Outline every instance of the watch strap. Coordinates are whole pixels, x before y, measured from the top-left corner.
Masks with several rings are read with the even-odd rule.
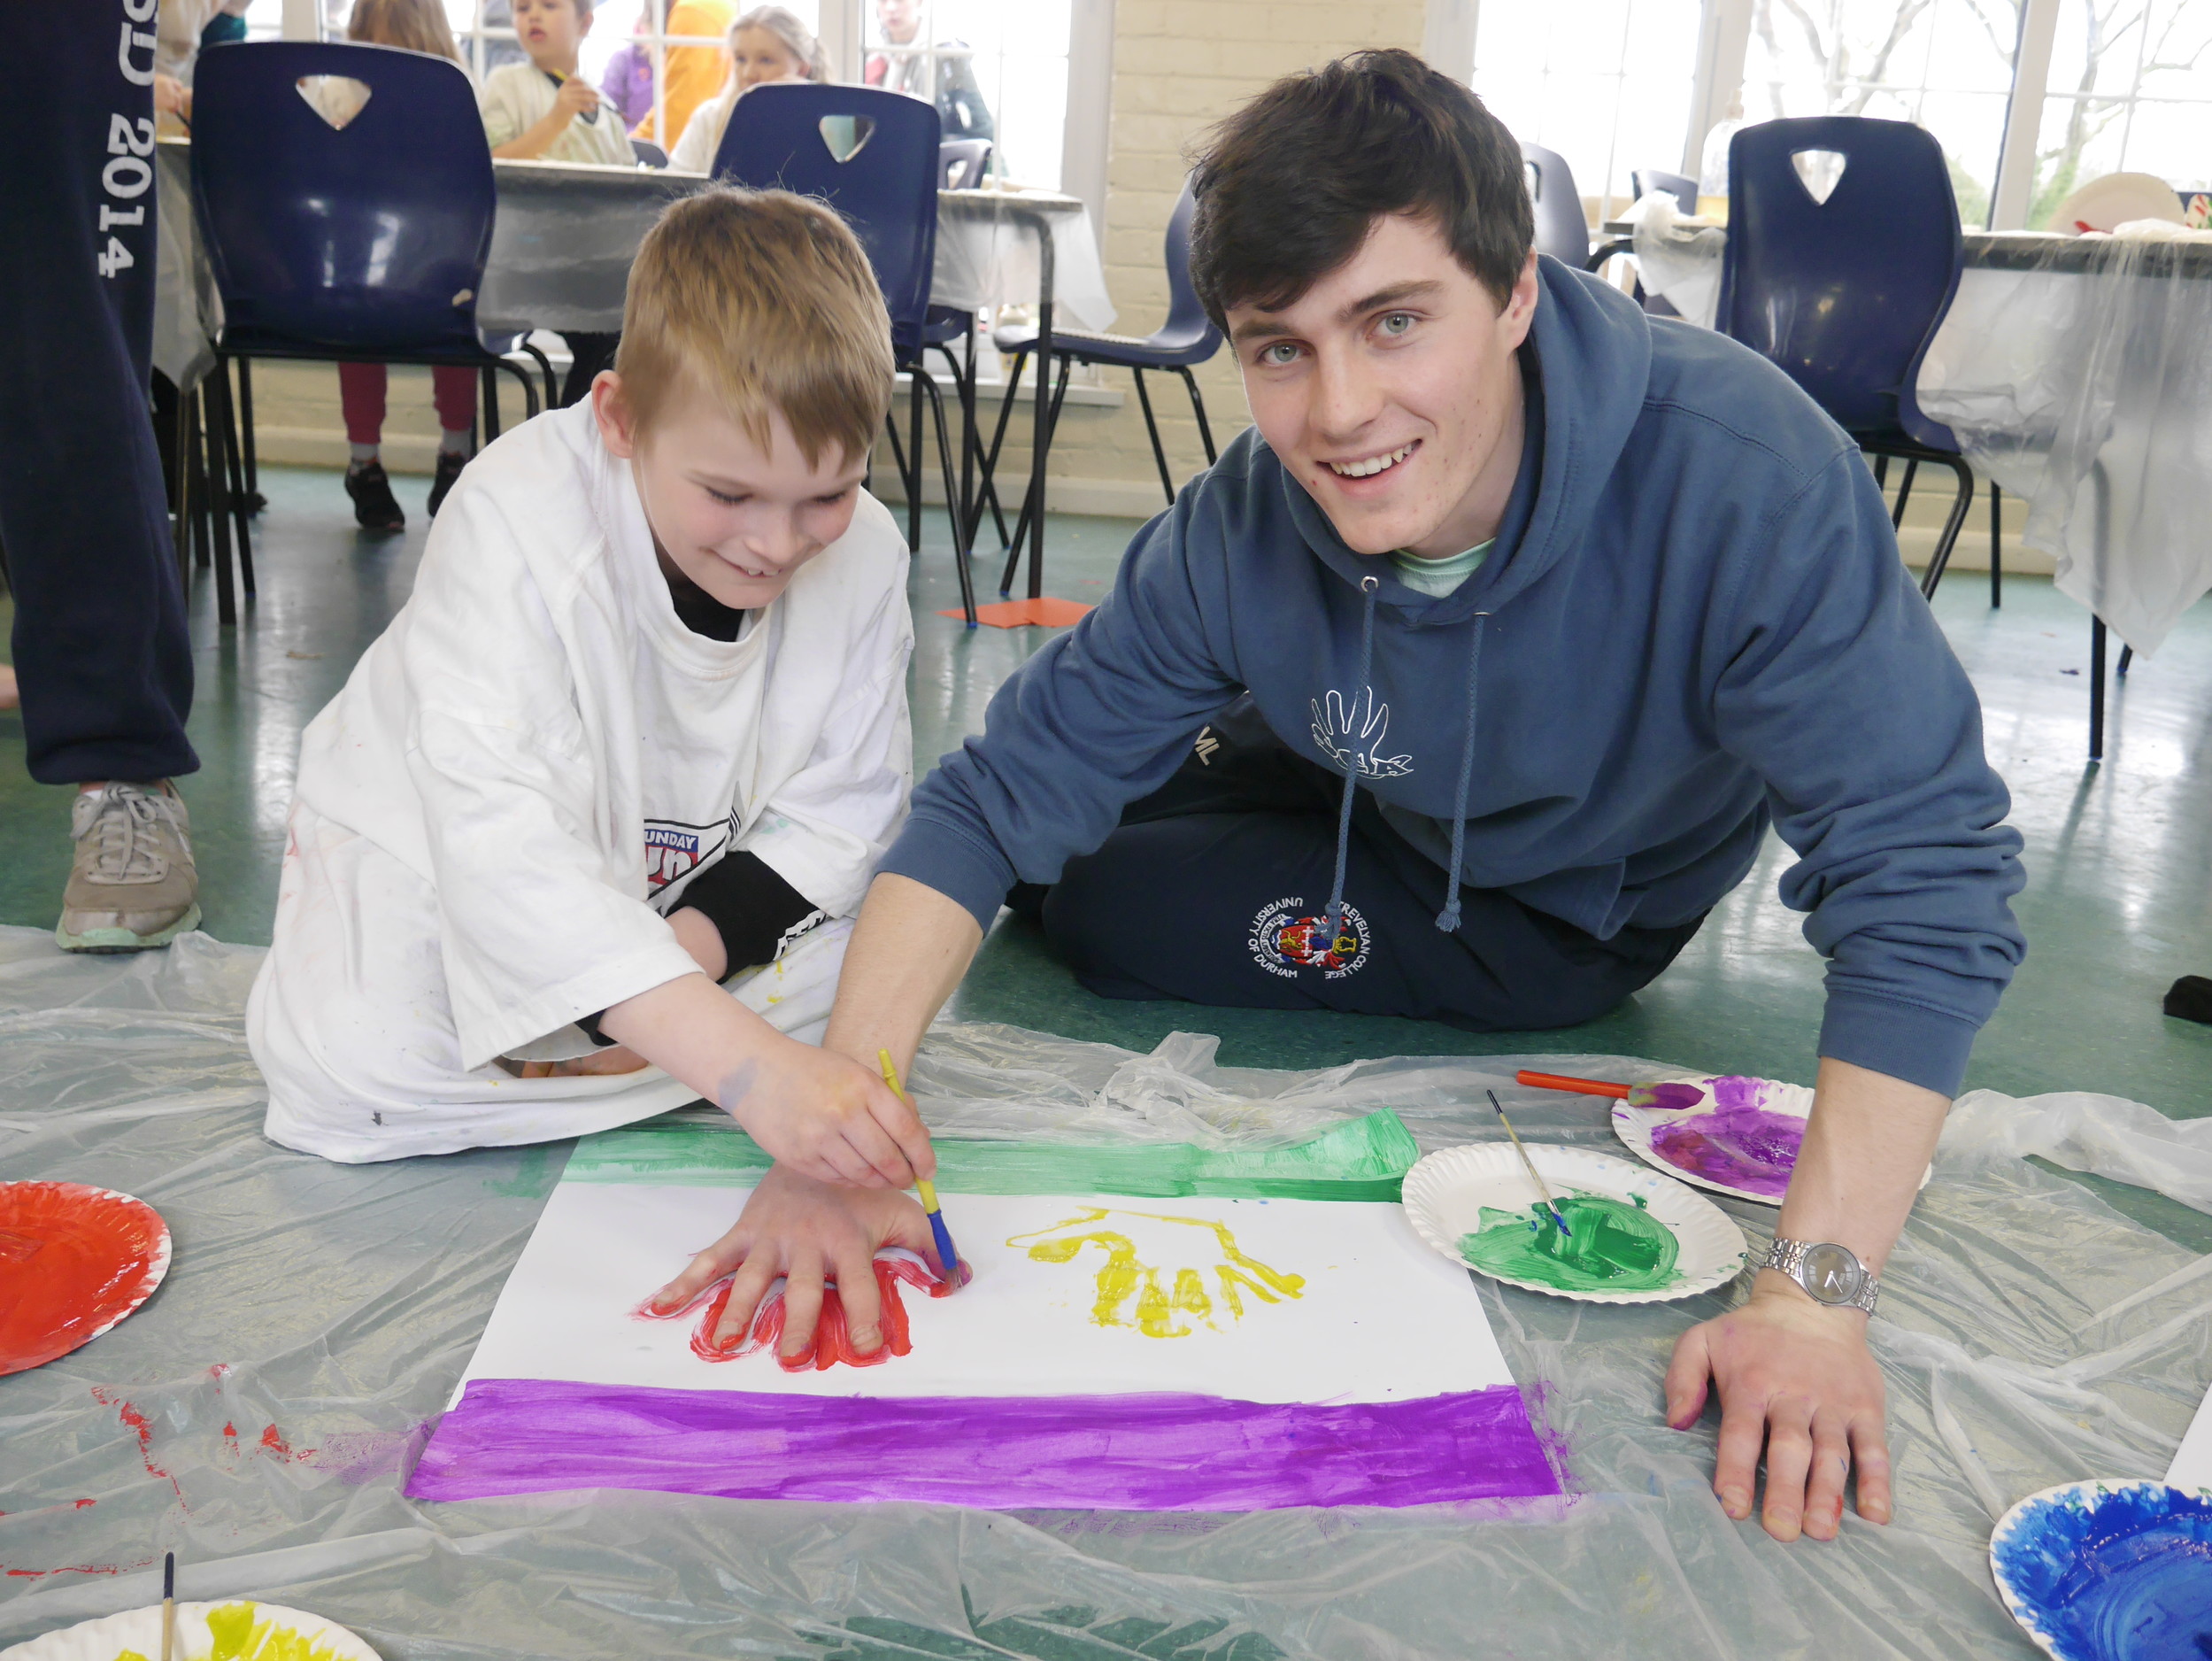
[[[1813,1295],[1804,1281],[1804,1259],[1807,1252],[1818,1243],[1797,1240],[1777,1235],[1761,1266],[1776,1269]],[[1874,1313],[1879,1296],[1879,1276],[1862,1271],[1864,1279],[1855,1295],[1837,1304],[1815,1298],[1824,1307],[1858,1309],[1870,1316]]]

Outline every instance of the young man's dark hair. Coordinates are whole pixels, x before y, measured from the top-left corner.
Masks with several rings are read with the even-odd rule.
[[[1215,325],[1226,328],[1227,310],[1242,304],[1278,311],[1357,252],[1377,215],[1399,213],[1433,219],[1460,264],[1504,305],[1533,243],[1533,214],[1518,143],[1474,93],[1401,49],[1360,52],[1276,83],[1222,124],[1197,163],[1191,274]]]

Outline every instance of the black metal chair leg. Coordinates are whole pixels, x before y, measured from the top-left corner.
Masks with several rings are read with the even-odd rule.
[[[1990,485],[1990,557],[1991,605],[1992,609],[2001,607],[2001,584],[2002,581],[2000,489],[1993,480]]]
[[[1023,351],[1014,353],[1011,372],[1006,375],[1001,390],[1001,405],[990,448],[981,455],[981,482],[967,531],[971,546],[981,522],[983,507],[989,506],[1001,546],[1010,545],[1009,534],[994,478],[1020,383],[1030,354]]]
[[[249,513],[257,514],[266,507],[266,502],[258,487],[258,443],[255,424],[250,359],[236,359],[238,373],[238,401],[239,422],[243,448],[243,477]]]
[[[184,453],[191,511],[189,527],[194,565],[200,570],[212,570],[213,541],[208,479],[205,465],[203,404],[200,390],[197,387],[183,396],[188,424],[185,435]]]
[[[1007,560],[998,588],[1002,598],[1007,597],[1021,556],[1024,540],[1029,534],[1035,504],[1039,494],[1035,479],[1030,489],[1025,491],[1023,506],[1007,549]],[[1072,374],[1072,359],[1059,353],[1060,375],[1049,405],[1044,444],[1047,452],[1056,434],[1057,422]]]
[[[226,487],[229,494],[243,594],[251,598],[257,592],[250,545],[250,514],[240,440],[227,362],[219,359],[211,378],[221,408],[220,413],[226,471]]]
[[[2128,673],[2132,661],[2132,647],[2123,643],[2123,650],[2118,660],[2116,673],[2116,677],[2124,678]]]
[[[1919,465],[1917,460],[1908,458],[1892,514],[1892,531],[1901,530],[1902,521]]]
[[[932,414],[953,539],[953,553],[967,627],[978,626],[968,551],[962,531],[963,508],[957,491],[949,435],[941,392],[924,373],[914,384],[925,389]]]
[[[2100,761],[2103,753],[2106,699],[2105,679],[2107,627],[2102,619],[2093,614],[2092,629],[2089,759],[2093,762]]]
[[[515,376],[521,389],[525,406],[526,420],[534,419],[541,411],[538,391],[528,373],[512,362],[503,359],[500,367]]]
[[[543,385],[543,407],[551,408],[559,406],[559,382],[548,356],[526,336],[518,343],[516,349],[535,359],[540,370]]]
[[[1886,455],[1877,453],[1873,460],[1873,470],[1877,490],[1885,490],[1888,459]]]
[[[1133,370],[1136,387],[1160,477],[1168,506],[1172,507],[1175,500],[1175,490],[1146,386],[1144,369],[1139,367]]]
[[[1931,600],[1945,571],[1974,499],[1976,485],[1970,468],[1962,459],[1946,457],[1946,464],[1951,467],[1957,480],[1954,500],[1922,585],[1923,595]]]
[[[1187,367],[1179,367],[1176,372],[1183,381],[1191,400],[1209,467],[1219,460],[1198,385],[1191,370]]]
[[[234,626],[238,619],[231,535],[231,506],[227,486],[223,414],[216,388],[215,373],[203,381],[201,403],[210,512],[214,549],[220,625]]]
[[[907,534],[910,553],[920,554],[922,487],[922,382],[929,379],[926,369],[918,359],[909,369],[909,431],[906,457],[908,470],[904,481],[907,502]]]
[[[479,371],[486,445],[497,440],[501,432],[497,383],[497,371],[488,366]]]
[[[901,483],[902,492],[905,489],[909,475],[906,447],[898,431],[897,412],[895,406],[886,413],[886,433],[890,444],[895,471]]]
[[[177,393],[172,437],[175,477],[175,501],[173,517],[173,543],[178,562],[180,584],[189,591],[192,558],[194,524],[193,514],[197,500],[191,463],[194,392],[181,389]]]

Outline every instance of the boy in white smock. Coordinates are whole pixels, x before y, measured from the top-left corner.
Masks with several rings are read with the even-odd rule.
[[[530,61],[504,65],[488,74],[478,100],[487,138],[495,157],[635,166],[636,160],[620,113],[579,74],[579,49],[593,20],[592,0],[514,0],[513,13],[516,36]]]
[[[912,645],[904,538],[860,483],[892,393],[889,321],[864,252],[832,211],[789,195],[718,189],[674,205],[643,243],[629,280],[620,355],[584,402],[518,427],[471,463],[435,521],[412,598],[304,737],[272,947],[249,1001],[248,1039],[271,1090],[266,1133],[284,1145],[350,1163],[567,1137],[635,1120],[703,1096],[721,1104],[797,1178],[893,1189],[934,1164],[913,1111],[866,1068],[813,1046],[830,1008],[852,915],[906,813],[913,765],[904,677]],[[881,1235],[931,1253],[919,1209],[882,1192]]]

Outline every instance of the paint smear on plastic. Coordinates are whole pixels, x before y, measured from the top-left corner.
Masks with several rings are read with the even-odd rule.
[[[837,1364],[866,1368],[912,1353],[909,1321],[898,1286],[902,1281],[939,1297],[949,1295],[954,1285],[937,1279],[917,1260],[900,1254],[878,1256],[873,1266],[880,1294],[882,1345],[864,1354],[854,1348],[844,1302],[836,1285],[827,1286],[812,1345],[796,1356],[775,1356],[779,1365],[786,1371],[826,1371]],[[691,1337],[690,1348],[700,1359],[713,1364],[737,1360],[780,1345],[786,1317],[784,1291],[780,1285],[760,1302],[747,1329],[735,1339],[718,1344],[713,1338],[734,1286],[726,1279],[714,1287]],[[643,1319],[680,1319],[698,1305],[695,1302],[667,1311],[655,1310],[649,1302],[634,1312]]]
[[[1124,1327],[1151,1338],[1186,1337],[1196,1330],[1192,1321],[1218,1331],[1223,1318],[1234,1322],[1244,1317],[1245,1293],[1268,1304],[1302,1297],[1304,1277],[1276,1270],[1243,1251],[1228,1225],[1210,1219],[1088,1207],[1083,1211],[1043,1229],[1009,1238],[1006,1246],[1026,1249],[1032,1261],[1055,1264],[1072,1263],[1088,1248],[1096,1247],[1104,1257],[1096,1273],[1091,1321],[1101,1327]],[[1139,1261],[1135,1241],[1128,1232],[1105,1225],[1118,1216],[1184,1226],[1213,1235],[1216,1259],[1204,1266],[1184,1265],[1169,1273]],[[1209,1290],[1207,1270],[1214,1279]]]
[[[1560,1482],[1514,1387],[1398,1402],[1326,1404],[1259,1403],[1177,1393],[1039,1397],[880,1397],[755,1394],[725,1390],[674,1391],[543,1380],[474,1379],[443,1418],[405,1487],[411,1498],[446,1501],[599,1487],[837,1503],[909,1501],[998,1509],[1248,1511],[1289,1506],[1401,1505],[1560,1494]]]
[[[1558,1197],[1570,1232],[1564,1238],[1546,1209],[1538,1201],[1522,1213],[1482,1207],[1478,1229],[1460,1238],[1459,1249],[1464,1261],[1486,1274],[1535,1283],[1558,1290],[1637,1292],[1663,1289],[1683,1279],[1676,1266],[1680,1245],[1671,1229],[1649,1213],[1640,1198],[1632,1203],[1577,1190]]]
[[[1397,1202],[1406,1170],[1421,1156],[1418,1146],[1398,1116],[1385,1109],[1299,1143],[1274,1148],[1206,1148],[1190,1144],[1056,1145],[937,1139],[938,1192],[1010,1194],[1113,1194],[1152,1198],[1223,1197]],[[764,1173],[772,1163],[765,1151],[733,1126],[665,1118],[582,1139],[570,1157],[563,1180],[724,1186],[738,1173]]]
[[[1665,1162],[1695,1176],[1777,1201],[1784,1196],[1802,1143],[1806,1120],[1769,1111],[1762,1104],[1777,1087],[1771,1081],[1750,1077],[1723,1077],[1709,1082],[1715,1109],[1656,1125],[1652,1135],[1652,1147]]]
[[[153,1209],[127,1196],[73,1182],[0,1182],[0,1375],[37,1367],[88,1342],[137,1308],[158,1284],[166,1267],[169,1234]]]
[[[2188,1495],[2156,1484],[2133,1484],[2096,1493],[2056,1495],[2025,1508],[1992,1543],[1992,1556],[2029,1623],[2052,1642],[2057,1653],[2089,1661],[2202,1661],[2212,1649],[2212,1495]]]

